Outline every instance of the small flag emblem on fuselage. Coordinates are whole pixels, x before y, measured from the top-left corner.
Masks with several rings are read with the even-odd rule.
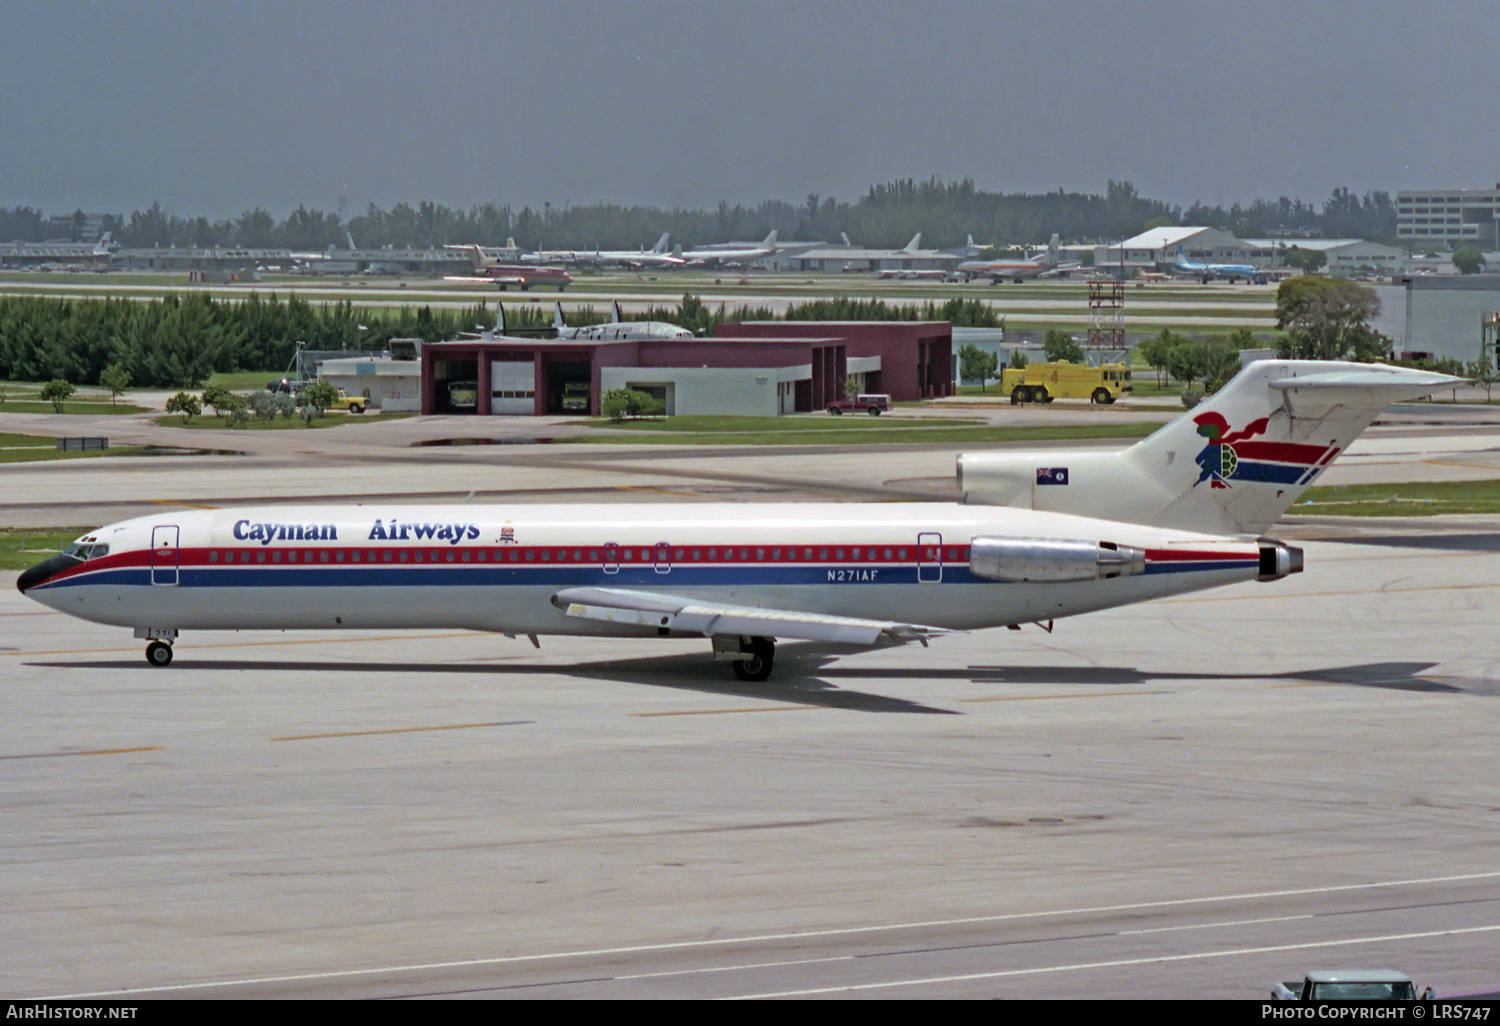
[[[1068,468],[1036,468],[1036,485],[1068,485]]]

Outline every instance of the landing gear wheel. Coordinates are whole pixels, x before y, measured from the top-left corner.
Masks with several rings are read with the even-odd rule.
[[[742,650],[751,654],[748,659],[738,660],[733,663],[734,673],[739,680],[749,682],[762,682],[769,678],[774,660],[775,642],[769,638],[756,637],[751,639],[748,645],[743,645]]]
[[[1093,403],[1099,405],[1107,405],[1112,401],[1109,393],[1104,387],[1098,387],[1093,393],[1091,398]]]
[[[164,667],[171,664],[173,657],[173,651],[172,646],[160,641],[154,641],[146,648],[146,660],[154,667]]]
[[[1030,394],[1028,389],[1023,386],[1018,386],[1013,389],[1010,399],[1012,405],[1018,405],[1026,403],[1030,400]]]

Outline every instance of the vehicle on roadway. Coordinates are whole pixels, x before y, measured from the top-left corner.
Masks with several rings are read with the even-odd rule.
[[[827,412],[832,415],[842,415],[845,411],[856,412],[864,412],[871,416],[878,416],[883,412],[889,412],[891,408],[890,396],[886,394],[860,394],[855,396],[838,399],[828,404]]]
[[[104,526],[19,575],[18,588],[34,601],[85,620],[133,629],[153,666],[167,666],[181,630],[468,629],[514,636],[703,637],[743,681],[767,679],[779,638],[862,646],[929,642],[949,632],[1022,626],[1241,582],[1278,580],[1303,570],[1302,550],[1265,535],[1278,518],[1386,406],[1453,386],[1461,379],[1413,369],[1310,361],[1255,361],[1206,401],[1125,451],[969,452],[957,460],[963,502],[693,505],[690,518],[671,505],[336,505],[177,510]]]
[[[338,388],[338,397],[328,409],[332,410],[341,411],[353,414],[362,414],[369,406],[370,401],[368,397],[363,395],[357,396],[349,396],[343,388]],[[477,391],[476,393],[476,405],[477,403]]]
[[[1059,398],[1087,398],[1096,404],[1111,405],[1123,394],[1133,389],[1130,370],[1125,364],[1108,364],[1095,367],[1062,361],[1047,363],[1032,363],[1020,368],[1007,368],[1002,375],[1002,392],[1009,391],[1012,404],[1035,402],[1047,403]]]
[[[1293,1001],[1334,1001],[1357,1000],[1388,1001],[1410,1001],[1418,999],[1416,989],[1410,977],[1403,973],[1389,970],[1344,970],[1311,972],[1301,981],[1296,980],[1273,983],[1271,997],[1276,1000]],[[1421,995],[1423,1000],[1430,1000],[1434,994],[1429,986]]]

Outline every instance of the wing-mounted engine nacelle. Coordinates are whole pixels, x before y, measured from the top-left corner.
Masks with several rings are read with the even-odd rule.
[[[1029,538],[976,538],[971,542],[969,568],[976,576],[1009,583],[1058,583],[1084,581],[1141,574],[1145,572],[1145,554],[1143,550],[1111,543]]]
[[[1256,580],[1261,581],[1279,580],[1290,575],[1303,572],[1303,549],[1278,542],[1261,541],[1259,571]]]

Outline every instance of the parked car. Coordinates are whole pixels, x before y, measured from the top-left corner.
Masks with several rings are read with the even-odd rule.
[[[1417,1001],[1418,996],[1411,978],[1403,973],[1387,970],[1345,970],[1310,972],[1300,981],[1293,980],[1272,984],[1271,997],[1276,1000],[1295,1001],[1366,1000],[1385,1001]],[[1421,996],[1421,1000],[1430,1000],[1433,996],[1432,988],[1428,986]]]
[[[852,398],[848,397],[834,401],[827,406],[827,412],[832,415],[842,415],[845,411],[856,412],[863,411],[872,416],[879,416],[881,412],[888,412],[891,408],[890,396],[886,394],[861,394]]]

